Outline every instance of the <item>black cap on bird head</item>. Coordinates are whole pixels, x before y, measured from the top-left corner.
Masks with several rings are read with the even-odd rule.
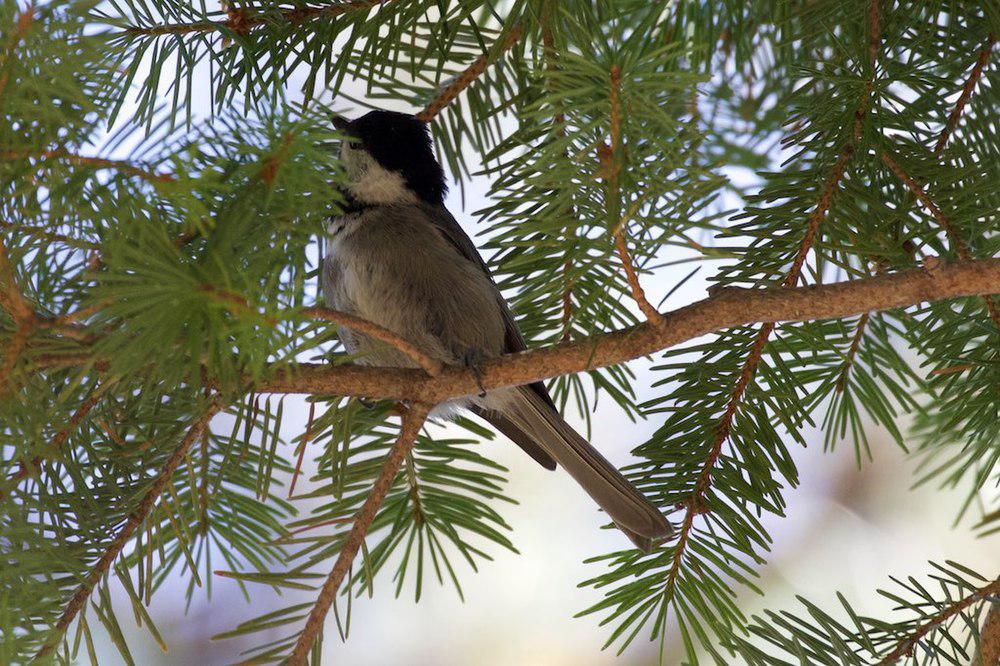
[[[383,168],[401,175],[409,189],[423,201],[433,204],[442,204],[447,189],[443,169],[435,158],[428,126],[413,115],[392,111],[374,110],[354,120],[348,121],[338,116],[333,117],[333,125],[350,137],[352,148],[356,142]]]

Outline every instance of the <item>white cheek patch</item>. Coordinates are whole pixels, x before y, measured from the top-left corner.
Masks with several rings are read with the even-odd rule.
[[[407,187],[404,178],[398,173],[384,169],[366,150],[352,148],[345,142],[341,149],[341,158],[347,172],[349,190],[351,195],[360,202],[375,204],[392,204],[417,203],[417,198]]]

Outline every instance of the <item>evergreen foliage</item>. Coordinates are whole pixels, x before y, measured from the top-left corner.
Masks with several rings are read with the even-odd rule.
[[[700,268],[716,286],[760,289],[866,278],[922,266],[1000,256],[1000,101],[995,48],[1000,6],[985,1],[779,0],[650,3],[646,0],[348,0],[306,3],[230,2],[215,8],[185,0],[58,0],[42,4],[0,0],[0,662],[81,659],[99,623],[130,662],[110,588],[121,585],[139,622],[163,642],[146,606],[171,573],[181,572],[190,598],[220,574],[239,580],[249,600],[258,588],[317,590],[344,546],[399,434],[392,403],[315,394],[307,430],[293,435],[294,456],[283,456],[283,398],[255,393],[256,382],[295,374],[301,363],[349,364],[330,323],[315,317],[324,220],[339,211],[341,175],[329,113],[343,106],[348,81],[364,84],[360,104],[425,110],[442,161],[458,179],[481,173],[491,182],[482,245],[532,347],[629,327],[643,320],[622,257],[645,277],[667,272],[678,286]],[[995,572],[974,572],[952,561],[933,565],[932,590],[910,577],[884,594],[905,612],[882,618],[860,617],[843,596],[839,619],[802,600],[806,612],[770,611],[748,619],[736,599],[753,589],[772,542],[761,517],[784,514],[784,491],[799,482],[790,447],[807,444],[802,429],[816,425],[833,455],[876,456],[868,436],[876,425],[920,459],[918,482],[971,489],[963,510],[983,538],[997,538],[1000,509],[978,499],[1000,479],[1000,301],[986,294],[838,319],[733,327],[658,354],[649,388],[624,364],[551,379],[556,402],[588,416],[599,398],[658,426],[626,473],[677,524],[677,536],[648,554],[633,550],[593,556],[592,606],[608,629],[607,645],[623,651],[638,635],[659,641],[676,622],[684,641],[663,649],[686,663],[964,663],[985,658],[979,634],[1000,593]],[[517,549],[504,517],[506,473],[477,444],[492,435],[472,420],[458,420],[465,435],[448,439],[422,430],[395,475],[333,609],[345,635],[352,605],[380,584],[421,597],[432,583],[454,587],[499,549]],[[262,645],[248,657],[274,663],[289,657],[314,604],[306,601],[245,622],[224,637],[281,628],[282,640]],[[296,496],[279,486],[297,478],[305,454],[319,465],[308,491]],[[663,265],[663,252],[685,247],[690,268]],[[211,114],[196,113],[200,98],[210,99]],[[320,641],[308,653],[319,664]]]

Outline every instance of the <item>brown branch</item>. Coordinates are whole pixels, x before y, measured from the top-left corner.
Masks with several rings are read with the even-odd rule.
[[[375,482],[369,495],[355,517],[354,523],[345,540],[335,564],[319,595],[287,663],[293,666],[300,666],[306,663],[308,655],[323,625],[324,620],[357,553],[384,499],[394,482],[403,461],[411,449],[430,410],[428,405],[419,402],[412,405],[403,415],[399,437],[385,460],[380,474]]]
[[[987,43],[981,51],[958,100],[939,136],[933,151],[935,155],[940,156],[947,144],[950,137],[958,123],[964,109],[974,90],[977,83],[981,76],[995,42],[995,37],[991,34],[988,38]],[[844,370],[838,382],[838,391],[842,391],[848,375],[859,344],[863,336],[869,317],[866,312],[859,321]],[[988,309],[993,310],[992,299],[986,298]],[[948,374],[940,370],[932,371],[931,375]],[[907,240],[905,244],[913,245]],[[914,249],[910,254],[916,254]]]
[[[882,153],[881,159],[906,185],[914,195],[930,212],[939,225],[946,233],[960,260],[967,261],[972,260],[972,254],[968,246],[955,230],[953,226],[934,202],[920,185],[903,170],[901,166],[886,153]],[[1000,333],[1000,308],[992,297],[987,294],[982,296],[985,305],[989,316],[997,332]]]
[[[985,586],[977,589],[968,596],[952,604],[920,626],[913,634],[898,643],[894,649],[878,662],[878,666],[888,666],[895,663],[901,658],[910,654],[919,641],[927,634],[939,626],[943,622],[960,613],[973,604],[987,597],[1000,594],[1000,578]]]
[[[82,610],[94,587],[112,565],[138,528],[151,512],[170,479],[191,446],[199,437],[214,416],[222,407],[216,399],[193,424],[186,435],[165,463],[135,510],[130,513],[124,525],[68,601],[62,614],[50,633],[45,643],[35,656],[33,661],[39,661],[55,649],[63,635],[78,613]]]
[[[964,109],[982,75],[996,40],[994,35],[990,34],[984,47],[980,52],[976,62],[964,86],[961,94],[942,131],[934,148],[934,154],[940,154],[946,146],[960,119]]]
[[[60,242],[73,247],[86,250],[100,250],[101,246],[96,243],[52,232],[45,228],[40,227],[16,224],[0,220],[0,227],[13,231],[31,236],[43,240],[53,242]]]
[[[625,236],[625,220],[620,217],[620,210],[618,175],[621,167],[620,161],[621,141],[621,112],[620,89],[621,73],[618,65],[612,65],[610,72],[609,101],[610,105],[610,143],[599,146],[598,152],[601,165],[602,176],[607,185],[606,206],[609,215],[615,222],[613,233],[616,249],[623,267],[633,298],[648,321],[658,325],[662,325],[662,317],[655,307],[650,304],[646,297],[627,247]]]
[[[114,169],[126,174],[140,177],[151,182],[172,182],[176,179],[172,174],[153,171],[148,168],[127,161],[75,154],[62,149],[56,149],[37,153],[33,153],[29,151],[7,151],[0,153],[0,160],[8,161],[33,158],[43,161],[55,159],[65,160],[72,164],[100,169]]]
[[[658,326],[663,324],[663,317],[659,312],[647,299],[628,251],[623,228],[618,228],[614,234],[616,248],[627,278],[633,298],[648,321]]]
[[[478,78],[486,69],[492,63],[518,42],[523,34],[523,29],[522,25],[516,25],[508,33],[504,40],[491,48],[489,53],[482,54],[470,65],[438,93],[416,117],[423,122],[429,122],[435,117]]]
[[[327,321],[346,327],[392,346],[413,360],[431,376],[437,376],[444,366],[440,360],[432,358],[413,344],[392,331],[368,320],[346,313],[323,307],[309,307],[300,311],[304,316]]]
[[[994,600],[980,631],[980,642],[977,656],[978,660],[974,659],[973,664],[980,666],[994,666],[1000,662],[1000,601]]]
[[[961,237],[955,232],[954,228],[941,211],[920,185],[904,171],[900,165],[885,152],[881,156],[882,162],[898,177],[902,180],[911,192],[928,210],[944,231],[955,248],[956,253],[960,260],[965,261],[971,259],[971,254],[967,245]]]
[[[224,21],[202,21],[168,24],[146,27],[131,27],[124,29],[121,34],[158,36],[163,35],[180,35],[193,33],[230,32],[239,35],[245,35],[255,28],[267,25],[273,25],[279,20],[294,26],[319,18],[332,18],[352,11],[369,9],[386,4],[392,0],[352,0],[322,5],[285,9],[276,14],[260,14],[252,13],[248,10],[230,9],[227,13],[228,18]]]
[[[625,329],[484,361],[482,365],[482,386],[488,390],[530,383],[539,380],[620,364],[720,330],[757,323],[838,318],[910,306],[917,303],[990,293],[1000,288],[1000,257],[953,264],[940,264],[932,270],[918,268],[865,279],[809,286],[762,289],[722,288],[711,297],[663,315],[666,320],[661,328],[645,323]],[[257,383],[254,390],[263,393],[301,393],[425,401],[436,404],[454,398],[480,392],[475,379],[461,366],[446,366],[438,377],[430,378],[420,369],[365,367],[356,365],[304,364]]]

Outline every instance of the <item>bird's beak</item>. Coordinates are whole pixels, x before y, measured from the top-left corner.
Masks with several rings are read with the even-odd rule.
[[[349,125],[349,121],[341,116],[337,115],[331,114],[331,121],[333,125],[337,130],[342,131],[346,130]]]

